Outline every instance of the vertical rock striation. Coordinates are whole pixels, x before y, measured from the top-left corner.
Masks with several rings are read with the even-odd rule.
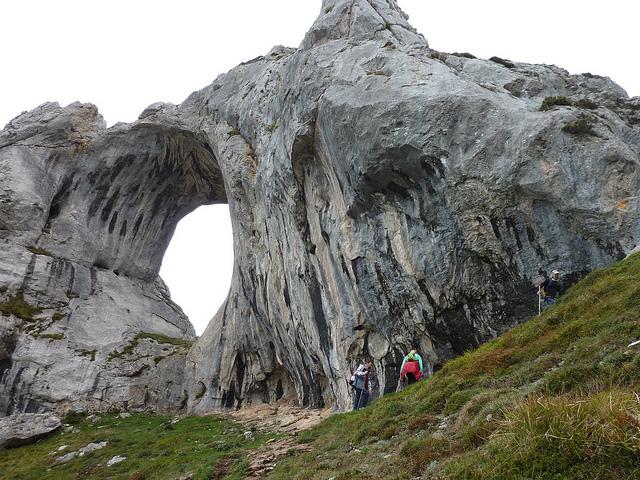
[[[437,52],[412,28],[394,0],[325,0],[319,17],[297,50],[276,46],[267,55],[238,66],[177,106],[158,104],[147,109],[136,123],[105,129],[92,105],[44,106],[13,121],[0,136],[0,167],[3,171],[0,205],[0,239],[7,245],[0,257],[0,284],[4,285],[0,377],[4,412],[37,410],[68,399],[102,406],[135,400],[134,407],[187,408],[194,413],[293,396],[308,406],[347,405],[347,379],[357,357],[373,357],[382,392],[394,390],[402,353],[415,346],[433,363],[458,355],[531,316],[537,309],[534,281],[539,269],[559,268],[569,280],[624,256],[639,243],[638,203],[640,138],[640,102],[605,77],[572,75],[557,67],[478,59]],[[156,272],[177,221],[201,203],[228,202],[234,231],[235,266],[228,299],[186,356],[186,342],[194,336],[183,313],[171,302]],[[93,359],[77,352],[96,350]],[[564,103],[544,99],[562,96]]]
[[[142,119],[134,125],[120,125],[107,130],[93,105],[74,104],[64,109],[54,104],[46,104],[13,120],[0,135],[1,196],[0,237],[1,332],[0,355],[0,413],[41,411],[71,402],[87,408],[130,407],[174,408],[187,397],[182,387],[183,361],[188,346],[195,338],[193,328],[179,307],[173,303],[158,273],[162,257],[179,219],[201,204],[225,201],[225,192],[218,167],[209,146],[175,121],[168,107],[162,107],[166,113],[161,124]],[[150,109],[145,114],[162,115]]]

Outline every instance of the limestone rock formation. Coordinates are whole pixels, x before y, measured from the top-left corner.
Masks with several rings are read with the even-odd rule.
[[[205,145],[176,124],[117,126],[107,130],[94,106],[75,104],[63,109],[54,104],[46,104],[13,120],[0,135],[0,213],[0,281],[2,296],[0,334],[0,375],[1,381],[0,412],[38,411],[69,402],[83,408],[136,407],[174,408],[187,398],[181,383],[187,344],[195,339],[194,329],[179,307],[171,302],[168,291],[157,275],[162,258],[177,221],[199,204],[224,199],[224,188],[211,188],[212,184],[219,185],[217,169],[209,169],[211,154]]]
[[[34,443],[38,440],[56,431],[61,425],[60,419],[54,415],[50,414],[43,414],[23,413],[0,418],[0,449],[20,446]]]
[[[64,402],[102,408],[110,406],[187,408],[194,413],[293,396],[307,406],[347,405],[347,379],[357,358],[373,356],[381,392],[394,391],[402,353],[415,346],[434,364],[473,347],[534,314],[537,308],[534,283],[540,269],[559,268],[568,282],[624,256],[640,243],[638,196],[640,161],[640,98],[631,98],[609,79],[588,74],[572,75],[557,67],[437,52],[412,28],[394,0],[323,0],[321,14],[298,49],[275,47],[267,55],[238,66],[179,105],[153,104],[132,124],[105,128],[93,105],[45,106],[16,118],[0,135],[0,219],[2,307],[0,357],[0,412],[42,410]],[[228,202],[234,231],[235,266],[228,299],[184,358],[193,330],[158,278],[159,264],[177,221],[200,204]]]

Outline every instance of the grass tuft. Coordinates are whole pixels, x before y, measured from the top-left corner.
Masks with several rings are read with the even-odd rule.
[[[451,53],[451,55],[464,58],[471,59],[476,59],[477,57],[467,52],[453,52],[455,53]]]
[[[551,96],[545,98],[542,103],[539,110],[542,111],[547,111],[557,106],[573,106],[573,102],[569,98],[562,96]]]
[[[575,135],[584,136],[598,136],[596,132],[594,131],[593,126],[594,125],[593,121],[587,118],[581,118],[565,125],[562,129],[563,132]]]
[[[515,68],[515,65],[512,61],[500,58],[501,57],[494,56],[490,58],[489,59],[489,60],[495,63],[497,63],[507,68],[511,69]]]
[[[42,313],[42,309],[28,303],[24,298],[24,294],[20,292],[5,302],[0,304],[0,313],[4,316],[14,315],[15,316],[29,322],[37,321],[36,316]]]
[[[37,255],[47,256],[51,257],[55,256],[49,251],[43,248],[34,246],[27,247],[27,249],[33,253]]]
[[[170,337],[165,335],[147,332],[138,332],[135,336],[121,351],[114,351],[109,354],[107,360],[110,361],[114,359],[122,359],[133,353],[141,341],[145,339],[154,341],[159,344],[163,344],[172,345],[177,347],[181,347],[186,350],[192,346],[193,342],[192,340]],[[158,360],[156,364],[160,361]]]
[[[584,98],[575,102],[574,105],[580,108],[585,109],[593,110],[598,108],[598,104],[588,99]]]
[[[557,106],[570,106],[577,107],[583,109],[593,110],[598,108],[598,105],[594,102],[588,99],[584,98],[574,101],[566,97],[562,96],[549,96],[544,99],[539,109],[541,111],[547,111],[552,109]]]

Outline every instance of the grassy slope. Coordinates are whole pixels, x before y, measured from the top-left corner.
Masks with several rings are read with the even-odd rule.
[[[435,376],[398,394],[387,395],[363,411],[333,416],[318,426],[303,433],[299,440],[313,445],[315,452],[293,456],[280,462],[270,478],[281,479],[380,479],[424,478],[441,479],[640,479],[640,400],[636,393],[640,391],[640,346],[628,348],[631,342],[640,339],[640,254],[609,268],[593,273],[570,290],[555,307],[476,350],[447,363]]]
[[[313,452],[294,455],[279,462],[271,477],[278,479],[399,479],[420,477],[438,479],[640,479],[640,401],[634,392],[640,391],[640,346],[628,348],[629,343],[640,338],[640,254],[610,268],[593,273],[569,291],[553,309],[476,350],[448,363],[433,377],[398,394],[387,395],[363,411],[333,416],[318,426],[301,434],[299,441],[313,445]],[[110,414],[94,424],[78,418],[76,433],[57,434],[33,445],[0,452],[0,477],[25,480],[108,479],[154,480],[175,479],[189,471],[195,479],[226,478],[242,478],[248,455],[274,437],[260,434],[252,441],[245,440],[242,427],[216,417],[188,417],[172,425],[167,417],[137,414],[125,419]],[[61,465],[50,454],[63,444],[71,447],[56,456],[105,439],[109,446]],[[109,468],[103,465],[115,455],[127,456],[127,461]]]
[[[80,417],[74,423],[78,431],[74,433],[58,433],[33,445],[0,451],[0,478],[16,480],[122,479],[141,480],[175,480],[187,473],[194,473],[194,480],[221,478],[228,472],[227,478],[240,479],[244,477],[247,452],[264,444],[270,436],[258,433],[252,441],[245,440],[243,428],[224,419],[213,417],[189,417],[172,424],[170,417],[144,414],[135,414],[123,420],[116,415],[103,416],[97,423],[91,423]],[[108,445],[104,448],[62,464],[55,461],[55,457],[81,448],[92,442],[108,441]],[[112,467],[105,467],[106,462],[116,455],[128,457],[125,461]],[[57,452],[57,448],[64,445],[70,446],[62,452]]]

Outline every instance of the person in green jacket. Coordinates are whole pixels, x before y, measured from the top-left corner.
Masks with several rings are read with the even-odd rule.
[[[402,372],[407,361],[417,361],[418,363],[420,374],[420,378],[424,377],[425,373],[424,370],[422,357],[415,351],[417,350],[411,350],[404,358],[401,367],[401,372]]]

